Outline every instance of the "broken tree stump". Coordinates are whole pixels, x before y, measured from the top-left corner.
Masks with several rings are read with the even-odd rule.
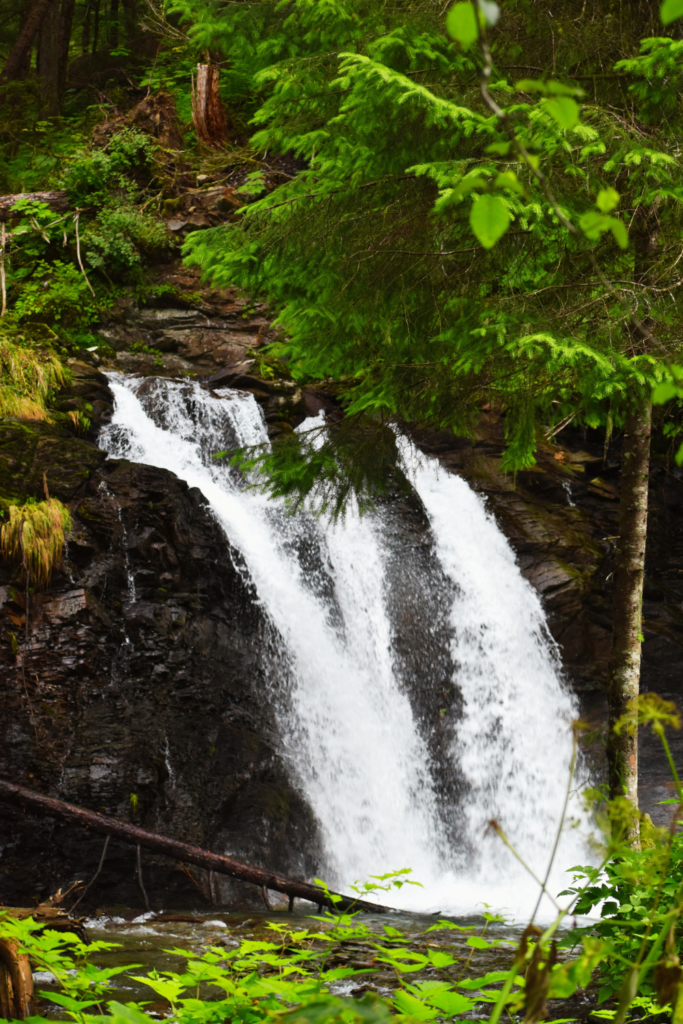
[[[192,79],[191,97],[193,122],[199,139],[211,148],[219,148],[227,142],[227,126],[224,108],[219,93],[219,67],[212,65],[198,64],[196,82]]]
[[[16,944],[6,939],[0,938],[0,1017],[9,1020],[22,1020],[33,1014],[33,978],[28,956],[18,953]]]
[[[391,908],[335,893],[328,893],[318,886],[289,878],[279,873],[266,870],[228,856],[213,853],[193,845],[145,830],[137,826],[35,792],[25,787],[0,779],[0,799],[36,810],[49,816],[75,822],[103,834],[113,836],[133,845],[143,847],[176,859],[183,861],[263,887],[286,894],[289,898],[291,911],[295,898],[301,898],[318,905],[339,911],[352,909],[375,912],[389,912]]]

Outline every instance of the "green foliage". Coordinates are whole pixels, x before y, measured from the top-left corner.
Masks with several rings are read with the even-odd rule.
[[[14,331],[0,329],[0,416],[14,416],[38,419],[48,419],[47,404],[55,389],[67,381],[67,373],[52,348],[51,344]]]
[[[477,12],[474,5],[469,2],[457,2],[449,9],[446,19],[446,28],[450,35],[464,48],[468,48],[478,39],[479,31]]]
[[[61,323],[68,327],[87,324],[96,317],[100,307],[80,269],[72,264],[59,259],[50,260],[40,259],[34,262],[25,276],[12,275],[11,283],[19,282],[13,293],[16,297],[12,307],[12,313],[19,324],[34,322],[43,323]]]
[[[210,7],[182,0],[174,6],[193,22],[188,32],[197,43],[219,46],[238,71],[253,73],[253,87],[263,100],[254,117],[253,145],[263,151],[294,154],[303,164],[294,177],[244,206],[239,222],[189,236],[185,253],[218,285],[236,284],[275,305],[287,340],[282,350],[296,379],[345,379],[347,412],[375,416],[378,426],[397,418],[468,433],[483,402],[504,411],[508,444],[504,465],[512,470],[533,464],[537,431],[550,429],[570,414],[589,426],[621,424],[626,410],[669,376],[666,363],[677,352],[680,336],[674,251],[680,232],[683,180],[675,155],[677,142],[665,132],[646,139],[636,123],[597,101],[579,103],[583,90],[550,74],[513,84],[493,65],[488,87],[502,116],[492,115],[478,89],[475,7],[458,3],[448,16],[447,28],[463,44],[473,42],[466,54],[450,43],[432,6],[418,2],[399,12],[388,6],[294,0],[278,5]],[[624,326],[628,302],[619,289],[638,274],[640,237],[631,238],[616,205],[627,211],[657,206],[662,257],[657,270],[658,291],[634,290],[656,332],[659,348],[632,342],[633,330]],[[481,22],[491,44],[504,49],[511,16],[480,6]],[[309,477],[300,465],[287,471],[307,489]],[[644,64],[630,68],[634,83],[649,72]],[[265,470],[277,474],[281,465],[275,452]],[[327,480],[342,483],[337,471],[321,470]],[[289,493],[281,475],[272,493]],[[311,448],[310,457],[320,469],[324,458]],[[297,442],[287,441],[289,460]]]
[[[88,264],[93,268],[102,270],[112,276],[140,267],[144,259],[154,257],[169,251],[173,245],[165,226],[158,218],[144,212],[132,205],[110,205],[103,208],[95,221],[88,225],[83,235],[83,246]]]
[[[48,585],[54,568],[61,565],[65,534],[71,527],[71,518],[68,508],[55,498],[20,506],[9,505],[9,520],[0,526],[0,554],[9,562],[26,566],[32,584],[37,588],[43,588]]]
[[[499,915],[484,913],[481,929],[441,919],[426,929],[420,941],[387,923],[379,933],[350,911],[311,918],[305,927],[282,922],[267,921],[268,939],[241,938],[239,943],[208,948],[202,955],[181,950],[168,951],[186,959],[184,971],[155,971],[131,976],[169,1004],[170,1013],[177,1024],[216,1024],[222,1022],[294,1021],[387,1024],[392,1017],[398,1024],[478,1016],[488,1003],[490,1024],[497,1024],[504,1012],[533,1024],[545,1018],[547,999],[566,999],[590,986],[595,970],[600,973],[602,1001],[619,994],[618,1010],[597,1011],[599,1016],[614,1018],[617,1024],[659,1014],[669,1002],[678,1011],[683,978],[674,931],[683,914],[683,841],[674,823],[670,830],[644,830],[642,851],[609,835],[602,865],[574,868],[574,885],[565,893],[570,899],[544,931],[531,921],[516,943],[491,928],[504,920]],[[150,1024],[144,1003],[123,1005],[105,996],[108,978],[128,967],[106,971],[88,963],[89,956],[112,945],[100,942],[88,947],[75,937],[45,930],[32,920],[17,921],[0,912],[0,939],[8,938],[29,954],[33,965],[52,973],[61,991],[44,994],[78,1024]],[[679,805],[683,805],[683,791],[666,737],[667,727],[680,727],[680,717],[673,706],[655,695],[645,695],[623,716],[624,729],[648,724],[660,739],[670,765]],[[558,957],[558,929],[567,915],[588,912],[604,900],[603,917],[595,925],[571,930],[559,944],[571,956]],[[412,883],[407,868],[353,886],[363,897]],[[385,995],[339,996],[333,989],[339,982],[357,978],[367,987],[383,984]],[[363,966],[330,966],[340,949],[363,949]],[[477,971],[477,956],[486,955],[489,966],[496,950],[509,964],[505,969]],[[390,968],[396,985],[390,994],[378,976]],[[333,904],[339,900],[320,879],[314,880]],[[447,933],[458,932],[459,946],[448,945]],[[433,943],[434,932],[446,933],[445,941]],[[576,733],[569,788],[576,759]],[[131,793],[131,809],[134,814],[138,799]],[[498,824],[495,832],[510,846]]]
[[[410,486],[398,464],[398,451],[395,433],[388,427],[383,427],[367,415],[359,414],[345,419],[330,429],[323,425],[288,434],[275,445],[216,454],[216,459],[231,453],[231,463],[247,473],[260,469],[252,486],[260,487],[271,497],[284,498],[292,514],[305,507],[314,514],[342,518],[350,503],[354,503],[362,512],[372,508],[378,499],[391,493],[408,494]]]
[[[60,185],[68,191],[71,200],[75,206],[84,206],[90,203],[112,203],[122,198],[131,199],[140,189],[133,177],[150,168],[154,152],[154,144],[148,135],[132,127],[126,127],[111,136],[106,148],[84,147],[72,154],[60,178]]]

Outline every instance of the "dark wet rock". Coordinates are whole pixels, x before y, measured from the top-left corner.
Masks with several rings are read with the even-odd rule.
[[[316,829],[311,813],[292,785],[276,749],[275,724],[265,690],[265,660],[277,646],[236,554],[230,547],[201,494],[166,471],[106,458],[96,447],[51,425],[13,423],[2,426],[2,445],[14,453],[15,466],[5,466],[1,485],[30,495],[42,482],[42,467],[48,464],[52,495],[70,503],[75,515],[64,572],[55,574],[49,590],[29,600],[29,652],[24,651],[25,610],[23,592],[11,567],[0,565],[0,776],[137,824],[302,877],[319,871]],[[94,874],[103,840],[74,826],[3,808],[0,817],[0,900],[23,904],[75,879]],[[113,841],[90,903],[140,905],[133,848]],[[204,898],[178,863],[145,854],[145,883],[153,905],[196,905]],[[251,887],[216,879],[222,900],[250,901],[260,895]],[[205,873],[192,869],[198,886],[208,894]]]
[[[568,684],[579,693],[581,716],[596,733],[584,753],[598,783],[604,775],[604,754],[601,735],[607,720],[605,682],[611,648],[612,578],[617,530],[622,438],[616,436],[606,450],[600,435],[567,428],[555,444],[541,443],[535,466],[513,477],[500,471],[503,442],[502,421],[486,413],[473,440],[457,438],[447,432],[415,431],[417,443],[486,496],[487,505],[516,552],[522,573],[541,594],[551,633],[557,643]],[[655,692],[683,706],[683,474],[655,449],[651,465],[643,618],[644,635],[641,692]],[[640,766],[640,801],[656,822],[668,823],[669,813],[655,804],[673,793],[670,774],[657,739],[642,730]],[[677,758],[683,758],[683,739],[679,732],[670,737]]]
[[[175,262],[157,269],[145,295],[139,302],[132,293],[120,300],[107,321],[98,328],[98,335],[115,353],[115,365],[123,372],[172,376],[213,374],[220,368],[246,360],[250,353],[277,337],[270,320],[259,306],[251,305],[235,290],[201,287],[199,273]]]

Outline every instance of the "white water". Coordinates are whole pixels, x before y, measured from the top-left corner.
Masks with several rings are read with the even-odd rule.
[[[242,554],[260,601],[281,640],[281,673],[272,675],[273,699],[283,706],[283,752],[319,820],[326,849],[328,879],[339,885],[408,866],[424,888],[407,887],[380,900],[408,908],[467,914],[482,902],[521,916],[533,907],[538,890],[497,837],[484,835],[488,820],[495,817],[537,872],[544,873],[564,798],[571,747],[569,723],[575,712],[573,699],[561,685],[538,598],[520,574],[510,547],[481,502],[464,481],[441,470],[402,440],[404,462],[428,513],[441,570],[457,585],[442,598],[452,606],[454,682],[466,699],[452,754],[470,788],[461,807],[439,807],[430,773],[428,750],[393,665],[394,630],[386,606],[386,524],[382,515],[348,516],[344,526],[326,527],[305,516],[291,518],[255,490],[245,490],[232,471],[210,457],[219,449],[268,441],[261,413],[252,396],[228,390],[215,398],[193,383],[127,379],[111,376],[117,409],[99,441],[112,455],[169,469],[204,493],[231,543]],[[318,543],[323,558],[317,581],[333,581],[333,599],[300,566],[297,543]],[[565,867],[587,859],[577,832],[563,836],[557,863]],[[463,845],[450,851],[443,819],[456,818]],[[553,886],[557,892],[564,880],[559,872]]]

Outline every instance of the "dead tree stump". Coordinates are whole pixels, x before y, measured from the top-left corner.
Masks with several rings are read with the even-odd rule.
[[[227,125],[225,113],[219,93],[219,67],[212,65],[198,64],[196,82],[192,78],[192,113],[194,126],[201,141],[213,148],[219,148],[227,142]]]
[[[14,943],[6,939],[0,939],[0,1017],[9,1020],[22,1020],[33,1014],[33,978],[28,956],[17,952],[17,948]]]

